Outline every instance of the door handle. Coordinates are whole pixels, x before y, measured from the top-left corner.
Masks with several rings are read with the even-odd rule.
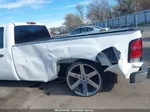
[[[0,58],[1,58],[5,55],[2,54],[0,54]]]

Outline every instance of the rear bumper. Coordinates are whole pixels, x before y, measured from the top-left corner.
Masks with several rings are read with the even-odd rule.
[[[130,76],[130,83],[138,83],[143,81],[147,79],[148,71],[147,66],[144,64],[143,64],[138,72],[133,72]]]

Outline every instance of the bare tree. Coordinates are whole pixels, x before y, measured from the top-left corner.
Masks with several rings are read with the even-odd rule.
[[[136,0],[137,2],[136,1],[137,5],[136,3],[137,7],[137,11],[145,10],[150,9],[150,0]]]
[[[60,32],[62,28],[63,27],[53,27],[49,29],[53,32],[58,31]]]
[[[114,14],[117,16],[119,16],[133,13],[138,11],[145,10],[150,8],[150,0],[116,0],[117,4],[113,7]]]
[[[77,14],[79,17],[81,21],[82,24],[84,21],[84,7],[82,5],[78,4],[76,6]]]
[[[113,8],[116,15],[117,16],[125,15],[128,14],[132,13],[136,11],[136,0],[116,0],[117,4],[117,5],[113,7],[115,8]]]
[[[112,9],[109,3],[108,4],[108,0],[94,0],[89,4],[87,14],[87,18],[91,20],[92,22],[95,21],[100,21],[105,19],[109,19],[112,18]]]
[[[71,13],[70,13],[65,16],[65,20],[64,25],[66,25],[66,27],[71,29],[77,26],[82,24],[81,20],[80,20],[79,16]]]

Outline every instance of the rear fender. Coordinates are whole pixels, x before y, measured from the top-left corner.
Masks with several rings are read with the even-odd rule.
[[[106,49],[99,53],[98,54],[96,58],[96,62],[100,62],[101,64],[101,65],[110,67],[111,66],[117,64],[118,64],[118,62],[120,58],[120,53],[121,55],[120,51],[119,51],[114,47],[110,47]]]

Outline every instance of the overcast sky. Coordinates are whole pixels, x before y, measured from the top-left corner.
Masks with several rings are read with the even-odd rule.
[[[61,25],[64,21],[65,14],[70,13],[76,13],[76,12],[75,8],[76,4],[80,4],[85,6],[85,7],[89,4],[91,0],[0,0],[0,24],[5,24],[9,22],[24,22],[31,21],[40,22],[45,24],[49,27],[56,27]],[[114,2],[114,0],[109,0],[112,5]]]

